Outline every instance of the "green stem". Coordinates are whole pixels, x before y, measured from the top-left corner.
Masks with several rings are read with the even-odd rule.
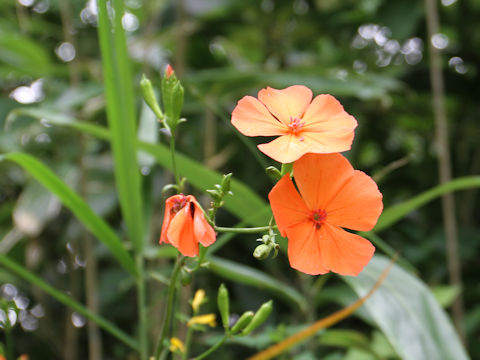
[[[188,327],[185,343],[185,352],[183,353],[182,360],[187,360],[192,337],[193,333],[194,332],[193,327]],[[196,314],[194,311],[193,316],[197,315]]]
[[[228,338],[228,334],[225,334],[223,338],[213,346],[209,349],[195,358],[195,360],[200,360],[205,358],[218,349]]]
[[[8,309],[7,307],[6,313],[6,317],[5,336],[6,346],[7,360],[14,360],[14,353],[13,338],[11,332],[11,326],[10,321],[8,315]]]
[[[148,322],[146,300],[145,287],[144,266],[144,262],[143,258],[141,254],[137,254],[136,258],[136,262],[138,274],[136,281],[138,301],[137,301],[139,321],[139,328],[138,337],[139,343],[140,357],[142,360],[146,360],[148,356]]]
[[[291,173],[293,169],[293,163],[285,163],[287,164],[282,164],[281,169],[281,175],[283,176],[288,173]]]
[[[172,167],[175,179],[176,185],[180,187],[180,183],[177,171],[176,163],[175,150],[175,135],[172,130],[172,133],[170,139],[170,151],[171,155]]]
[[[158,340],[155,353],[155,359],[159,360],[161,354],[164,347],[164,341],[167,336],[170,326],[171,320],[173,313],[173,309],[177,279],[184,262],[184,256],[179,255],[175,264],[170,280],[168,291],[167,306],[165,314],[164,321],[161,333]]]
[[[250,228],[240,228],[222,227],[214,226],[214,230],[218,232],[229,232],[233,233],[250,234],[260,233],[268,231],[271,229],[277,229],[277,226],[252,227]]]

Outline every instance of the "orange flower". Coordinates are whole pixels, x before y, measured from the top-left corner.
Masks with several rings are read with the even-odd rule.
[[[298,193],[288,173],[273,188],[269,194],[269,198],[273,213],[281,235],[288,238],[288,255],[291,266],[298,270],[311,275],[324,274],[330,271],[345,275],[358,275],[374,254],[375,248],[368,240],[342,229],[343,227],[354,230],[367,231],[373,228],[383,208],[382,197],[375,182],[363,172],[353,169],[348,160],[340,154],[329,154],[323,155],[307,154],[294,163],[293,170]]]
[[[296,85],[280,90],[268,87],[259,91],[257,99],[251,96],[246,96],[241,99],[233,111],[231,122],[241,133],[247,136],[280,136],[276,139],[266,144],[257,145],[260,150],[273,159],[282,163],[291,163],[307,153],[332,153],[350,150],[357,122],[354,117],[345,112],[342,106],[333,96],[325,94],[319,95],[312,100],[312,91],[304,86]]]
[[[183,255],[192,257],[198,255],[199,251],[198,242],[204,246],[208,246],[214,243],[216,239],[214,230],[207,221],[202,210],[198,204],[194,196],[190,195],[186,196],[182,194],[169,197],[166,201],[165,211],[160,240],[159,242],[171,244],[179,250]]]

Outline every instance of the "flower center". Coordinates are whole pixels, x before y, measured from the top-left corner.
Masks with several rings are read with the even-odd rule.
[[[171,210],[170,210],[172,214],[176,214],[177,213],[184,207],[185,207],[187,201],[185,196],[182,193],[181,195],[174,199],[173,204]]]
[[[289,133],[291,133],[295,135],[298,135],[303,129],[304,124],[305,126],[305,122],[302,122],[301,119],[297,118],[290,117],[290,123],[287,125],[289,129]],[[303,138],[301,138],[300,141],[303,141]]]
[[[318,210],[313,211],[311,217],[311,219],[315,225],[316,229],[320,229],[322,224],[326,221],[327,215],[327,214],[326,210],[320,209],[316,209]]]

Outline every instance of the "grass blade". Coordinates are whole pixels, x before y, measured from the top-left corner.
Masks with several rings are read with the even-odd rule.
[[[43,164],[30,155],[23,153],[10,153],[1,156],[0,160],[4,159],[12,161],[16,163],[22,167],[32,176],[51,192],[57,196],[64,206],[70,209],[80,222],[84,224],[87,229],[101,241],[105,244],[122,266],[130,273],[136,275],[135,265],[130,255],[125,249],[121,241],[105,221],[96,215],[84,200],[83,200],[50,170]]]
[[[12,260],[3,254],[0,254],[0,264],[12,272],[29,282],[43,290],[50,295],[63,304],[76,311],[97,324],[105,330],[129,346],[134,349],[138,349],[138,345],[136,341],[113,324],[100,316],[92,312],[78,302],[59,290],[53,287],[37,276]]]
[[[114,159],[115,176],[122,213],[126,223],[128,235],[137,253],[141,252],[143,245],[143,229],[141,197],[141,185],[135,147],[136,135],[135,112],[133,99],[131,75],[126,48],[125,34],[121,22],[124,11],[123,6],[123,1],[117,0],[113,2],[114,26],[110,21],[106,0],[98,0],[98,6],[99,24],[98,29],[103,66],[108,122],[111,134],[111,142]]]

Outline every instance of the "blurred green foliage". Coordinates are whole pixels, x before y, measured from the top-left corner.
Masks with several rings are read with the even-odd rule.
[[[173,1],[127,0],[123,26],[127,30],[128,50],[133,63],[136,115],[140,119],[138,161],[141,174],[147,270],[155,273],[148,285],[153,339],[159,331],[163,299],[174,253],[157,245],[163,211],[162,187],[172,181],[165,133],[154,136],[156,124],[141,102],[140,77],[145,72],[157,90],[166,64],[171,63],[185,87],[185,102],[182,116],[189,120],[178,128],[179,172],[189,178],[189,193],[214,187],[222,173],[233,172],[232,190],[235,196],[225,198],[225,209],[218,212],[217,223],[232,226],[243,220],[252,225],[265,225],[269,217],[264,200],[272,185],[263,168],[274,163],[256,150],[258,140],[240,136],[229,123],[230,112],[241,97],[267,86],[280,88],[295,84],[307,85],[316,93],[330,93],[340,99],[346,110],[357,118],[359,125],[352,150],[346,154],[355,167],[377,177],[386,208],[409,199],[437,185],[438,181],[423,3],[417,1],[355,0],[244,0]],[[35,156],[80,196],[106,222],[109,239],[128,238],[120,211],[107,125],[95,1],[9,0],[0,2],[0,154],[21,151]],[[260,262],[250,256],[257,245],[255,236],[225,237],[210,264],[181,295],[187,299],[197,287],[205,288],[211,298],[224,278],[230,293],[230,312],[240,314],[276,296],[273,318],[261,333],[236,340],[236,344],[217,351],[218,358],[243,358],[355,300],[355,294],[337,277],[308,277],[291,270],[285,255]],[[0,253],[22,264],[53,287],[69,293],[78,302],[85,303],[86,233],[76,218],[29,175],[11,162],[0,161]],[[479,123],[480,0],[439,2],[442,37],[442,63],[445,76],[453,177],[480,175]],[[37,354],[32,359],[88,358],[85,318],[60,306],[57,302],[0,266],[1,296],[17,299],[18,325],[12,329],[17,353]],[[459,290],[448,286],[448,281],[440,200],[433,200],[378,235],[416,269],[419,278],[435,290],[441,304],[448,306]],[[403,355],[382,322],[364,310],[283,358],[308,359],[395,359]],[[480,358],[480,314],[478,281],[480,238],[478,189],[472,188],[456,193],[468,348],[472,358]],[[92,252],[98,267],[98,297],[100,313],[128,334],[136,333],[135,283],[107,249],[108,242],[95,241]],[[107,333],[102,333],[104,358],[126,358],[131,350]],[[215,343],[216,338],[203,333],[192,350]],[[214,302],[204,305],[215,311]],[[391,287],[403,285],[401,279]]]

